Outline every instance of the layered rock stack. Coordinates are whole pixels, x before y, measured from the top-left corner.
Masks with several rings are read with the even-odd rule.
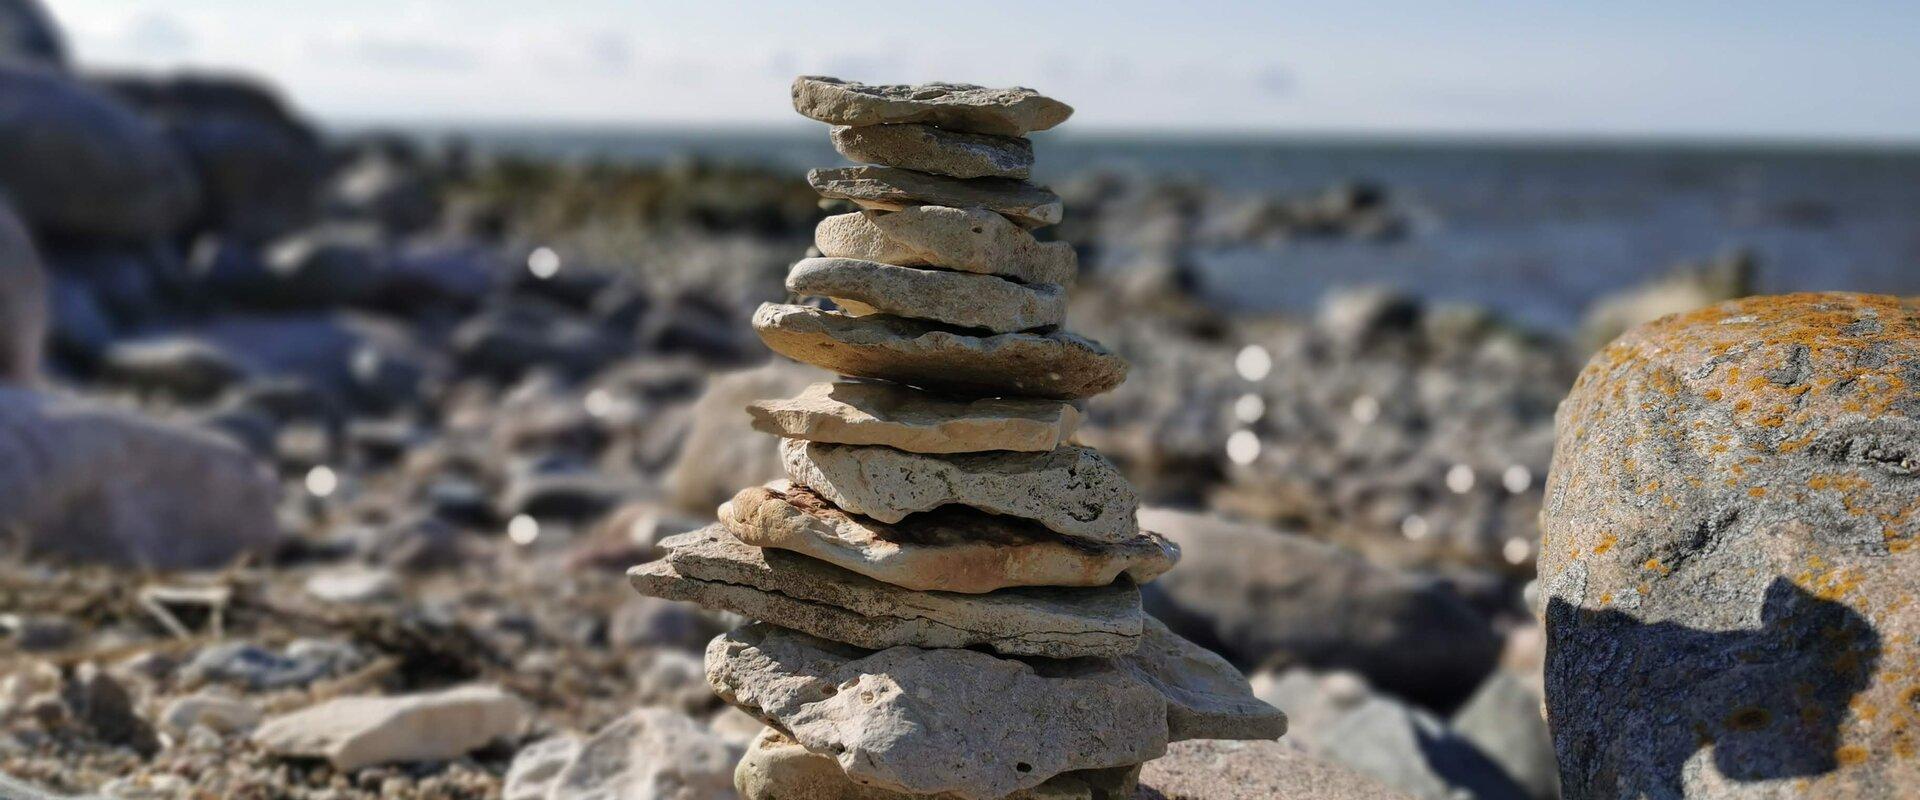
[[[1273,739],[1285,732],[1285,717],[1252,696],[1244,679],[1223,659],[1173,634],[1142,611],[1138,586],[1173,567],[1179,550],[1162,537],[1137,527],[1137,497],[1121,473],[1098,452],[1069,442],[1081,415],[1074,403],[1112,389],[1125,378],[1126,363],[1098,344],[1064,330],[1065,289],[1077,271],[1073,250],[1065,243],[1041,243],[1029,231],[1061,220],[1060,198],[1027,180],[1033,158],[1027,134],[1061,124],[1072,109],[1026,88],[990,89],[970,85],[871,86],[803,76],[792,87],[797,111],[830,124],[836,149],[865,166],[811,171],[809,181],[825,197],[850,200],[862,210],[826,218],[817,229],[819,256],[795,264],[786,283],[795,294],[830,299],[839,310],[771,303],[760,308],[752,324],[773,351],[848,377],[750,407],[755,428],[778,435],[789,481],[744,490],[720,508],[718,524],[662,542],[669,555],[630,572],[640,592],[734,612],[756,621],[714,639],[707,652],[708,681],[722,698],[769,724],[735,773],[741,796],[761,800],[937,798],[1132,798],[1140,764],[1164,753],[1169,742],[1197,738]]]

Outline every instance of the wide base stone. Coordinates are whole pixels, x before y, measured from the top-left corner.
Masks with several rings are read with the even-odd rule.
[[[765,625],[751,625],[716,638],[707,651],[708,680],[723,699],[792,734],[809,751],[834,757],[860,783],[923,793],[951,792],[969,797],[996,797],[1035,785],[1065,770],[1138,764],[1123,753],[1163,749],[1166,743],[1190,737],[1273,739],[1285,733],[1285,715],[1254,698],[1245,680],[1224,660],[1180,638],[1149,617],[1144,644],[1135,655],[1106,659],[1006,659],[968,650],[930,650],[906,647],[870,652]]]
[[[882,315],[857,317],[804,306],[768,303],[761,306],[752,319],[755,330],[771,350],[796,360],[850,376],[879,379],[973,396],[1021,396],[1071,401],[1101,394],[1119,385],[1126,378],[1127,362],[1096,343],[1069,332],[1014,333],[980,336],[930,323]]]
[[[984,647],[1000,653],[1063,658],[1130,653],[1137,648],[1144,619],[1137,587],[1126,581],[1095,588],[1021,587],[977,595],[913,591],[888,584],[788,551],[743,545],[718,524],[662,541],[670,556],[629,571],[630,581],[642,594],[692,602],[873,650],[902,645],[926,647]]]
[[[1146,583],[1171,568],[1178,559],[1179,550],[1161,536],[1144,531],[1126,542],[1094,544],[1068,539],[1029,521],[976,511],[962,506],[946,506],[890,524],[841,511],[811,489],[796,486],[783,490],[758,487],[743,490],[719,510],[720,521],[739,540],[749,545],[790,550],[902,588],[976,594],[1021,586],[1093,587],[1109,585],[1123,575],[1136,584]]]
[[[768,727],[756,738],[735,770],[735,787],[742,800],[957,800],[953,794],[908,794],[854,782],[832,758],[810,752],[780,730]],[[1070,772],[1058,775],[1033,788],[1009,794],[1002,800],[1134,800],[1140,766]]]

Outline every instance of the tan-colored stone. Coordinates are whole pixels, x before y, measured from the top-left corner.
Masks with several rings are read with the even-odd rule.
[[[1059,196],[1046,188],[1025,181],[1002,178],[959,179],[889,167],[861,166],[810,170],[807,177],[810,184],[823,197],[849,200],[864,208],[895,211],[914,206],[981,207],[1003,215],[1017,224],[1030,229],[1056,224],[1062,219],[1063,208]]]
[[[982,594],[913,591],[875,580],[787,550],[748,547],[717,524],[663,541],[669,557],[629,570],[630,581],[642,594],[694,602],[833,640],[873,649],[907,645],[935,648],[980,646],[1005,654],[1063,658],[1116,655],[1136,650],[1144,619],[1137,588],[1127,581],[1094,588],[1027,587]]]
[[[891,212],[859,211],[825,217],[816,227],[815,245],[825,256],[863,259],[904,266],[930,266],[1000,276],[1026,283],[1072,285],[1077,273],[1077,257],[1071,245],[1064,242],[1039,242],[1029,231],[986,209],[922,205]]]
[[[785,282],[789,291],[799,295],[828,297],[856,316],[879,313],[1001,333],[1009,333],[1062,324],[1066,311],[1066,293],[1060,286],[1047,284],[1022,284],[994,276],[947,270],[896,266],[878,262],[844,258],[808,258],[793,265]]]
[[[883,445],[919,453],[950,453],[1004,450],[1045,452],[1064,444],[1079,425],[1083,414],[1073,405],[1056,401],[1021,398],[962,399],[927,393],[893,383],[818,382],[791,399],[753,401],[747,407],[757,430],[791,438],[840,444]]]
[[[1010,660],[974,650],[901,647],[871,652],[756,623],[713,639],[705,654],[708,682],[723,699],[782,729],[809,751],[834,757],[844,771],[862,784],[908,793],[951,794],[964,800],[996,799],[1037,786],[1064,772],[1131,766],[1164,753],[1167,744],[1163,700],[1157,691],[1104,659]]]
[[[933,83],[914,85],[868,85],[822,76],[801,76],[791,85],[794,108],[804,116],[830,124],[858,126],[899,123],[926,123],[950,130],[1008,136],[1023,136],[1030,132],[1046,130],[1066,121],[1074,109],[1025,87],[994,89],[969,84]]]
[[[1164,757],[1147,763],[1140,774],[1140,800],[1408,800],[1406,795],[1348,769],[1314,757],[1286,741],[1218,741],[1202,740],[1171,744]]]
[[[1025,396],[1067,400],[1081,399],[1111,390],[1126,378],[1127,362],[1096,343],[1069,332],[1016,333],[976,336],[958,332],[933,324],[883,315],[856,317],[809,307],[768,303],[761,306],[753,318],[754,327],[768,347],[787,357],[846,375],[887,380],[932,389],[979,396]]]
[[[1064,536],[1104,543],[1123,543],[1137,538],[1138,496],[1118,468],[1093,449],[1069,445],[1044,453],[1005,452],[940,455],[915,454],[887,447],[839,445],[783,438],[780,450],[789,480],[821,494],[839,508],[890,523],[949,504],[959,504],[992,513],[1032,520]]]
[[[861,784],[849,777],[832,757],[812,753],[777,728],[764,728],[748,749],[735,771],[735,788],[743,800],[957,800],[955,795],[944,793],[936,795],[908,794]],[[1033,788],[1016,792],[1002,800],[1134,800],[1139,766],[1062,773]]]
[[[1171,568],[1178,559],[1177,547],[1148,531],[1126,542],[1097,545],[1075,542],[1028,521],[980,512],[961,506],[949,506],[910,516],[898,524],[888,524],[842,511],[805,486],[786,489],[746,488],[719,509],[720,521],[740,540],[749,545],[791,550],[894,585],[914,590],[983,593],[1016,586],[1106,586],[1123,574],[1136,583],[1146,583]]]
[[[442,691],[391,697],[371,696],[341,697],[266,720],[251,737],[263,750],[280,755],[327,759],[337,770],[350,771],[377,764],[451,760],[496,740],[519,736],[529,722],[530,706],[519,698],[494,686],[470,685]]]
[[[959,178],[996,177],[1023,179],[1028,178],[1033,161],[1033,148],[1026,138],[957,132],[922,124],[892,124],[864,126],[835,126],[830,136],[837,151],[851,161],[908,169]]]

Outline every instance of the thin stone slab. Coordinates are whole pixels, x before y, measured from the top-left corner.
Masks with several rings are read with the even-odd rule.
[[[1066,400],[1082,399],[1109,391],[1126,379],[1127,362],[1096,343],[1066,331],[975,336],[930,323],[882,315],[856,317],[805,306],[768,303],[758,308],[752,324],[768,348],[788,357],[845,375],[886,380],[932,389],[976,396],[1022,396]]]
[[[980,512],[961,506],[949,506],[911,516],[893,525],[841,511],[811,489],[795,486],[784,490],[756,487],[745,489],[720,508],[719,519],[736,538],[749,545],[790,550],[896,586],[923,591],[982,593],[1018,586],[1105,587],[1123,574],[1135,584],[1146,583],[1171,568],[1178,559],[1178,549],[1162,537],[1145,531],[1125,543],[1093,545],[1075,542],[1028,521]]]
[[[1025,181],[1002,178],[958,179],[890,167],[862,166],[809,170],[808,183],[823,197],[849,200],[864,208],[893,211],[920,205],[956,207],[981,207],[1003,215],[1017,224],[1030,229],[1056,224],[1062,219],[1063,207],[1059,196],[1046,188]]]
[[[908,794],[865,785],[848,776],[833,758],[811,752],[783,732],[769,726],[756,737],[735,770],[735,787],[742,800],[959,800],[954,794]],[[1002,800],[1134,800],[1140,768],[1136,766],[1062,773],[1031,789],[1015,792]]]
[[[1029,177],[1034,158],[1031,142],[1025,138],[957,132],[923,124],[894,124],[863,126],[835,126],[831,132],[831,140],[839,153],[852,161],[907,169],[959,178],[996,177],[1023,179]]]
[[[1047,130],[1065,121],[1074,109],[1025,87],[997,89],[968,84],[934,83],[915,85],[868,85],[822,76],[802,76],[793,81],[792,92],[794,108],[803,115],[829,124],[859,126],[900,123],[926,123],[950,130],[1006,136],[1023,136],[1031,132]]]
[[[1029,231],[986,209],[925,205],[906,208],[895,212],[859,211],[825,217],[815,228],[815,245],[825,256],[861,259],[903,266],[929,266],[999,276],[1030,284],[1071,285],[1077,276],[1077,257],[1070,243],[1037,241]]]
[[[811,385],[798,396],[786,399],[752,401],[747,407],[757,430],[785,437],[840,444],[883,445],[918,453],[953,453],[1003,450],[1045,452],[1064,444],[1081,423],[1082,413],[1071,404],[1048,400],[1020,398],[958,399],[933,394],[890,383],[826,382]]]
[[[707,679],[722,699],[784,730],[809,751],[834,757],[844,772],[863,785],[916,794],[950,794],[964,800],[990,800],[1033,788],[1066,771],[1133,766],[1161,755],[1166,749],[1165,701],[1156,690],[1104,659],[1018,661],[972,650],[899,647],[872,652],[757,623],[719,636],[707,647]]]
[[[1061,325],[1066,314],[1066,293],[1059,285],[1021,284],[994,276],[946,270],[913,268],[848,258],[809,258],[794,264],[787,277],[785,286],[794,294],[830,298],[855,316],[879,313],[1001,333],[1007,333]]]
[[[875,649],[909,644],[926,647],[984,647],[1006,654],[1063,658],[1127,653],[1136,648],[1144,617],[1137,587],[1125,581],[1097,588],[1021,588],[976,595],[914,591],[878,581],[793,552],[752,547],[738,541],[718,523],[662,541],[668,558],[631,569],[630,580],[642,594],[698,603],[838,641]]]
[[[840,509],[896,524],[911,514],[954,504],[1034,521],[1061,535],[1100,543],[1123,543],[1137,539],[1138,496],[1118,468],[1093,449],[1070,445],[1045,453],[917,454],[886,447],[838,445],[783,438],[780,451],[789,479],[824,496]]]

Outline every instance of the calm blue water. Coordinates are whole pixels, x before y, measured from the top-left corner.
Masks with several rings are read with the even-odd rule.
[[[1688,144],[1573,144],[1275,139],[1161,139],[1060,135],[1036,136],[1042,182],[1093,169],[1200,179],[1232,192],[1308,196],[1335,182],[1359,178],[1379,182],[1414,222],[1412,235],[1397,243],[1295,242],[1277,248],[1197,253],[1211,295],[1224,306],[1253,309],[1307,308],[1329,287],[1367,283],[1392,283],[1429,298],[1485,303],[1524,323],[1563,330],[1593,298],[1688,261],[1740,246],[1760,255],[1760,287],[1767,292],[1825,289],[1920,294],[1920,150]],[[765,133],[462,130],[482,150],[511,150],[561,157],[651,161],[689,155],[795,170],[841,163],[818,127]]]

